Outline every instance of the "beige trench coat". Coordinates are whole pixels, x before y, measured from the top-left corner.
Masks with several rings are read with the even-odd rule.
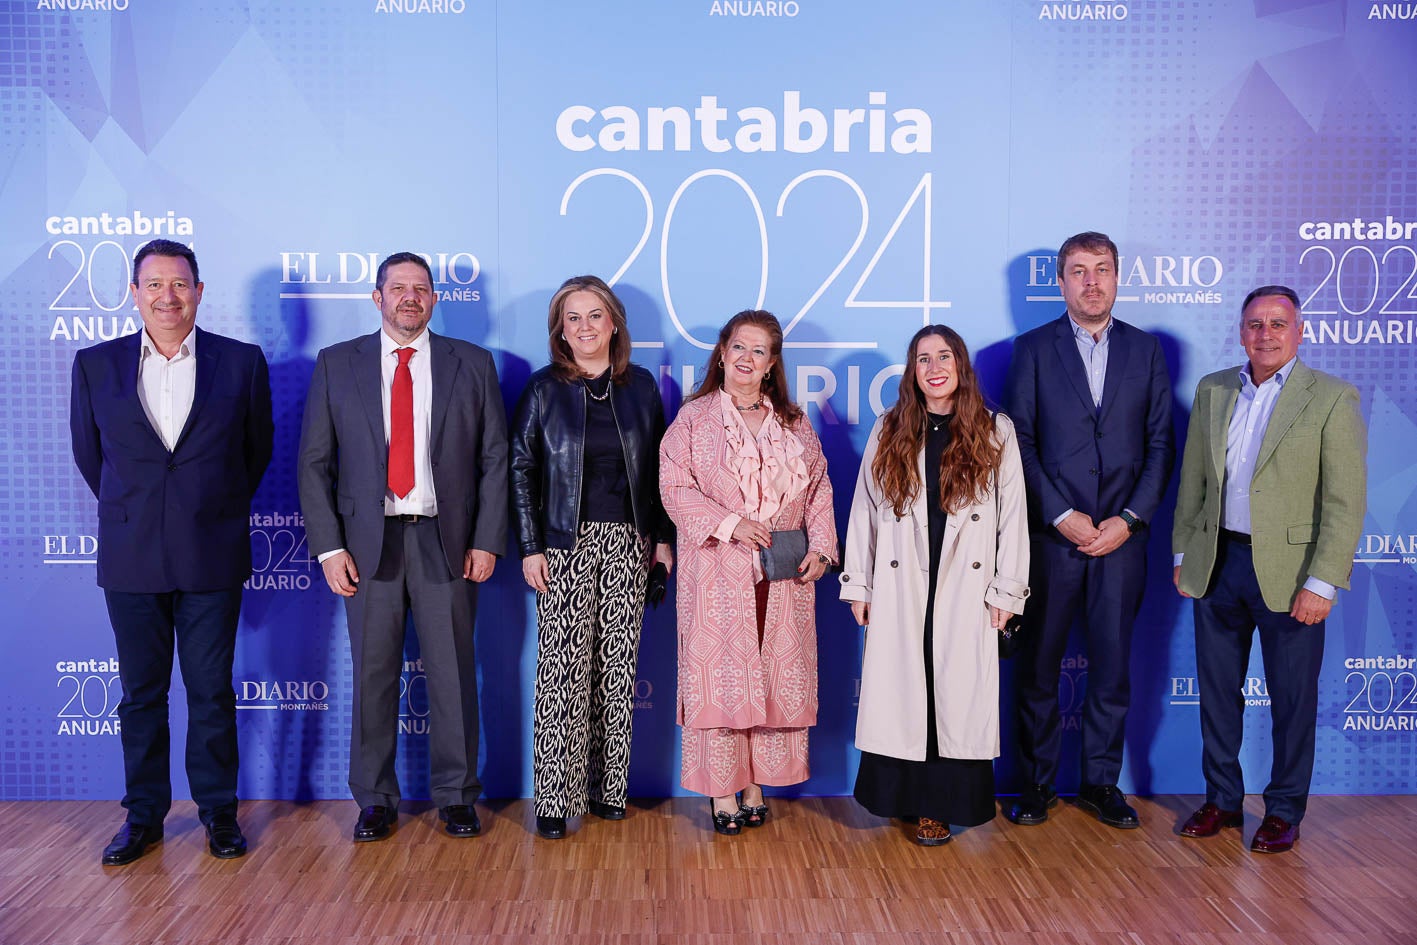
[[[933,661],[936,723],[940,755],[958,759],[992,759],[999,755],[999,662],[996,630],[991,627],[989,604],[1015,614],[1022,613],[1028,593],[1029,547],[1023,474],[1012,422],[998,413],[995,426],[1004,448],[996,485],[983,500],[948,516],[935,597]],[[907,515],[898,518],[870,473],[882,425],[879,418],[867,441],[850,513],[841,578],[841,600],[870,602],[856,736],[859,750],[907,760],[925,761],[927,740],[926,687],[923,656],[924,620],[929,564],[927,503],[923,487]],[[924,452],[917,459],[923,483]]]

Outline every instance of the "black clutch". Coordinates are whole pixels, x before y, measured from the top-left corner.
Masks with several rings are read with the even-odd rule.
[[[1003,628],[998,629],[999,658],[1010,658],[1016,655],[1022,648],[1024,640],[1023,627],[1023,620],[1021,615],[1011,615]]]
[[[759,550],[763,571],[768,581],[775,581],[801,577],[800,567],[807,554],[807,537],[805,529],[771,531],[771,546]]]
[[[663,600],[667,591],[668,572],[663,562],[656,562],[648,576],[645,595],[646,603],[657,607]]]

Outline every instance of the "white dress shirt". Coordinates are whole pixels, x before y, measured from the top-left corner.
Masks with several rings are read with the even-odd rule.
[[[380,331],[382,387],[382,404],[386,448],[390,440],[392,386],[399,359],[397,352],[402,347],[413,348],[416,353],[408,360],[413,384],[413,416],[414,486],[407,496],[400,498],[386,489],[385,515],[413,514],[430,516],[438,514],[429,449],[431,426],[432,381],[431,376],[429,333],[425,330],[407,346],[401,346],[385,332]]]
[[[392,384],[399,359],[397,352],[400,347],[411,347],[417,352],[408,361],[413,384],[414,457],[415,482],[412,490],[404,498],[397,498],[386,486],[385,503],[385,516],[405,514],[436,515],[437,510],[429,451],[432,394],[429,333],[425,330],[407,346],[401,346],[381,330],[380,335],[381,352],[382,404],[385,447],[390,441]],[[329,559],[348,550],[342,547],[318,555],[317,561],[322,564]]]
[[[195,330],[191,331],[181,344],[177,353],[170,359],[162,355],[148,333],[143,330],[138,376],[137,394],[147,419],[169,452],[173,451],[190,413],[195,393],[196,370],[195,347]]]

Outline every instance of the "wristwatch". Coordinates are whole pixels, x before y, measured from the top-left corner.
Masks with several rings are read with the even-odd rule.
[[[1123,520],[1131,534],[1135,534],[1144,528],[1146,523],[1128,511],[1124,510],[1119,513],[1119,517]]]

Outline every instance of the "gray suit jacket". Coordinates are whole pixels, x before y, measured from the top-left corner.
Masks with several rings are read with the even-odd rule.
[[[378,566],[383,541],[387,459],[382,400],[379,332],[322,349],[317,359],[305,408],[298,466],[299,494],[312,556],[343,547],[350,552],[361,575],[372,576]],[[508,460],[506,417],[492,357],[485,349],[461,340],[430,334],[433,412],[429,445],[441,540],[451,574],[462,575],[465,551],[474,548],[501,556],[506,548]]]
[[[1277,612],[1289,612],[1295,596],[1310,575],[1344,590],[1349,587],[1355,549],[1361,535],[1366,497],[1366,431],[1359,410],[1359,397],[1353,385],[1297,362],[1276,403],[1257,457],[1251,485],[1251,529],[1255,573],[1267,608]],[[1195,598],[1207,594],[1216,557],[1223,505],[1227,431],[1241,387],[1238,366],[1206,376],[1198,383],[1182,464],[1172,540],[1173,553],[1183,553],[1179,587]]]

